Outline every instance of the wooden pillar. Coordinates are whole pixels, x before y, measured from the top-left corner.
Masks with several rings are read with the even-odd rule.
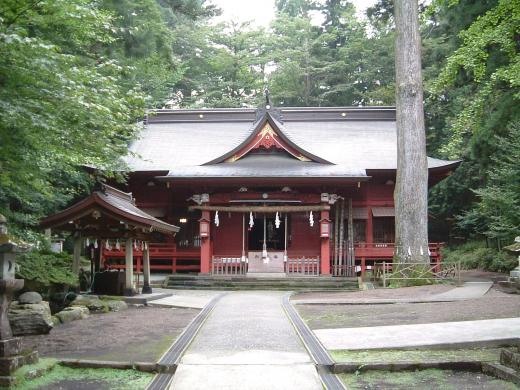
[[[125,289],[124,293],[126,296],[130,296],[134,295],[133,284],[133,243],[131,238],[127,238],[125,242]]]
[[[78,235],[74,238],[73,259],[72,270],[74,274],[79,274],[80,264],[80,260],[82,245],[82,238]]]
[[[203,210],[200,222],[201,243],[200,252],[201,263],[200,272],[202,274],[210,274],[210,266],[212,253],[211,249],[210,234],[210,211]],[[203,225],[206,224],[206,226]]]
[[[330,271],[330,226],[328,226],[327,230],[328,232],[327,237],[321,237],[320,265],[320,271],[321,275],[326,276],[330,276],[331,272]],[[320,224],[325,223],[330,224],[329,214],[329,210],[322,210],[321,213]],[[322,228],[320,225],[320,236],[321,234]]]
[[[138,273],[142,272],[142,263],[144,259],[144,248],[142,251],[142,255],[136,257],[136,272]]]
[[[374,242],[373,239],[373,222],[372,209],[371,207],[367,207],[367,211],[368,215],[367,214],[366,234],[366,240],[367,244],[371,244]],[[368,245],[369,249],[372,245]]]
[[[150,286],[150,260],[149,247],[149,243],[145,243],[145,247],[143,250],[143,284],[142,293],[144,294],[148,294],[152,293],[152,289]]]

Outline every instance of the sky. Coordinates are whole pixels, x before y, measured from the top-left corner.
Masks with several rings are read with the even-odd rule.
[[[272,19],[274,18],[274,0],[211,0],[212,3],[218,6],[223,10],[223,14],[219,19],[219,21],[225,21],[234,20],[239,22],[254,21],[254,25],[267,27]],[[374,4],[377,0],[350,0],[356,7],[359,16],[370,6]]]

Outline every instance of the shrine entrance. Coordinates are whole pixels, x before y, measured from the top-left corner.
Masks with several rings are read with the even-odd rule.
[[[248,274],[277,273],[285,275],[285,270],[287,239],[288,233],[286,229],[286,224],[287,218],[269,214],[257,215],[255,225],[247,227],[248,247]]]

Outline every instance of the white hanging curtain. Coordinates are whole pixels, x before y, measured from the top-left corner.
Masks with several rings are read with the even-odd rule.
[[[250,212],[249,225],[250,228],[253,228],[254,224],[254,221],[253,214],[254,213]]]

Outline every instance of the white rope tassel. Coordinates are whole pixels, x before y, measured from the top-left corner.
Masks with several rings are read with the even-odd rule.
[[[86,244],[85,242],[86,247],[89,247],[90,245],[90,241],[88,237],[86,239]]]
[[[106,242],[105,248],[106,246],[106,249],[110,251],[111,249],[110,242],[108,239]]]
[[[408,247],[408,255],[411,256],[412,254],[411,249],[412,248]]]
[[[148,242],[145,242],[144,245],[144,249],[148,250]]]
[[[144,248],[144,242],[142,241],[141,240],[140,245],[141,243],[140,248],[142,252]]]
[[[429,247],[428,248],[428,256],[431,256],[432,254]]]
[[[120,243],[118,239],[116,241],[115,248],[118,250],[120,250]]]
[[[310,226],[313,227],[314,225],[314,220],[313,213],[314,212],[310,211],[309,220]]]
[[[133,246],[134,250],[137,250],[137,240],[134,240],[133,242]]]
[[[254,221],[253,214],[254,213],[250,212],[249,225],[250,228],[253,228],[254,224]]]
[[[421,244],[420,249],[420,253],[422,257],[424,254],[423,248]]]
[[[98,247],[98,242],[97,238],[94,242],[94,248],[97,249]]]
[[[215,213],[215,217],[214,220],[215,226],[217,226],[218,228],[219,224],[219,220],[218,209]]]
[[[280,227],[281,221],[279,217],[279,214],[280,213],[276,212],[275,223],[275,227],[278,229]]]

